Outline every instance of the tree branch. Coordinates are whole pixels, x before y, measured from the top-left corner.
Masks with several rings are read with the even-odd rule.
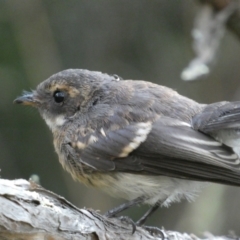
[[[235,34],[239,39],[240,41],[240,1],[238,0],[198,0],[203,4],[207,4],[211,6],[216,12],[219,12],[227,8],[229,5],[234,4],[234,11],[229,16],[229,17],[226,22],[227,28]]]
[[[221,40],[224,35],[226,27],[232,31],[240,39],[240,0],[199,0],[202,4],[199,11],[198,15],[196,16],[195,23],[194,27],[192,31],[193,41],[193,48],[196,56],[182,72],[181,74],[181,78],[188,81],[197,79],[210,72],[210,66],[215,58]]]
[[[136,232],[132,235],[132,226],[116,218],[108,218],[99,214],[96,211],[88,209],[79,209],[64,198],[52,192],[47,190],[36,184],[22,179],[14,180],[8,180],[0,179],[0,238],[9,240],[14,239],[23,239],[27,240],[36,239],[85,239],[99,239],[103,240],[114,239],[163,239],[161,238],[175,240],[179,239],[190,240],[199,240],[195,235],[183,234],[177,232],[161,230],[163,235],[159,234],[155,236],[143,228],[137,227]],[[206,239],[234,239],[234,237],[230,238],[224,237],[216,237],[209,235]]]

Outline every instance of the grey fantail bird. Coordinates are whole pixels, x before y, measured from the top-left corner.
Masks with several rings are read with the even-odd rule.
[[[184,198],[191,200],[198,194],[206,182],[212,182],[240,186],[240,102],[221,102],[210,104],[201,104],[180,95],[174,90],[159,85],[144,81],[123,80],[116,76],[88,70],[72,69],[57,73],[38,85],[35,91],[25,93],[13,102],[33,106],[37,108],[51,130],[53,134],[54,146],[63,167],[76,179],[88,186],[92,186],[103,190],[114,196],[128,199],[129,201],[107,212],[107,216],[111,217],[131,206],[142,203],[153,205],[136,224],[141,226],[146,220],[160,205],[167,206]]]

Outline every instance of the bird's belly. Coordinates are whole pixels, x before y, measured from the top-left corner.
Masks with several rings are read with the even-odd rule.
[[[158,202],[164,206],[169,206],[171,202],[178,202],[182,199],[186,199],[191,202],[199,193],[202,189],[207,183],[196,181],[192,181],[162,176],[151,176],[134,174],[126,173],[114,173],[110,174],[104,173],[95,173],[90,177],[90,181],[92,185],[103,190],[113,196],[122,198],[130,200],[139,197],[144,197],[147,204],[154,204]]]
[[[150,204],[154,204],[158,202],[164,206],[169,206],[171,202],[178,202],[182,199],[186,199],[191,202],[199,193],[206,183],[197,181],[187,180],[163,176],[149,175],[133,174],[129,173],[105,172],[90,172],[84,171],[84,168],[80,169],[76,169],[75,163],[69,163],[69,160],[66,160],[64,153],[63,155],[57,147],[56,150],[59,156],[59,160],[63,167],[71,174],[74,179],[79,181],[88,186],[94,187],[104,191],[113,196],[122,198],[130,200],[140,197],[146,198],[145,203]]]

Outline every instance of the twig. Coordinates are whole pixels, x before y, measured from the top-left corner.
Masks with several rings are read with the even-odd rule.
[[[186,81],[195,80],[209,73],[210,71],[210,66],[213,62],[216,56],[221,40],[224,35],[226,26],[230,29],[240,38],[240,0],[222,0],[218,1],[210,0],[202,0],[199,2],[203,3],[197,16],[195,20],[195,25],[192,31],[193,41],[193,48],[196,56],[182,72],[181,74],[181,78]]]

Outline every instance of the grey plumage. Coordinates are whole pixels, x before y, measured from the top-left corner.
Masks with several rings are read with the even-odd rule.
[[[40,113],[52,131],[54,138],[54,145],[60,161],[64,168],[71,173],[73,177],[91,186],[99,187],[111,194],[130,199],[142,197],[144,202],[152,204],[158,202],[163,205],[167,205],[182,198],[192,199],[202,187],[202,182],[213,182],[240,186],[239,136],[240,128],[240,102],[221,102],[208,105],[198,103],[180,95],[171,89],[145,81],[122,80],[115,76],[92,71],[73,69],[75,70],[66,70],[56,74],[40,84],[29,99],[29,93],[15,100],[16,102],[35,106],[39,109]]]

